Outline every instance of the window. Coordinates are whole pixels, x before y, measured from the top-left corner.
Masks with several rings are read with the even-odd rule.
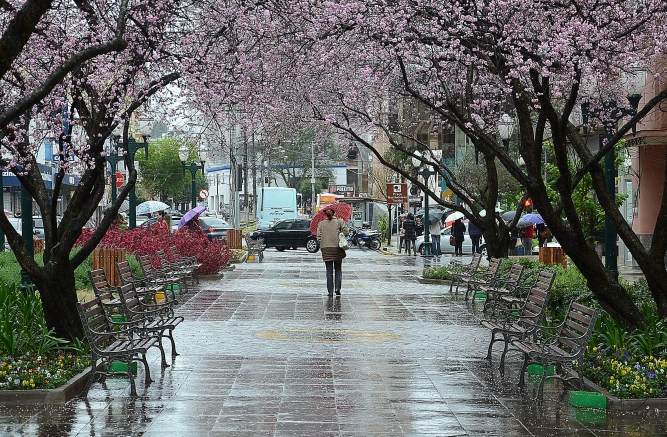
[[[276,224],[273,229],[276,230],[285,230],[289,229],[292,222],[288,220],[284,221],[282,221]]]
[[[309,228],[310,224],[311,223],[307,220],[297,220],[298,221],[295,221],[293,227],[292,225],[292,229],[301,230],[305,230]]]

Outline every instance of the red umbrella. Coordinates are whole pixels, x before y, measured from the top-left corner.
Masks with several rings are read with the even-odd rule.
[[[333,209],[335,213],[335,217],[337,217],[345,221],[349,221],[352,216],[353,209],[351,205],[346,203],[334,203],[323,208],[318,211],[312,219],[310,226],[311,233],[316,236],[318,225],[321,221],[326,220],[325,210],[329,209]]]

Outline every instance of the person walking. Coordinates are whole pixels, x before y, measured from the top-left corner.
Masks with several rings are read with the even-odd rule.
[[[532,255],[532,241],[535,236],[534,226],[530,225],[520,230],[520,235],[524,253],[523,252],[523,256]]]
[[[158,230],[161,232],[169,234],[171,231],[170,218],[168,214],[164,211],[159,211],[158,214],[158,219],[156,225]]]
[[[455,240],[455,256],[462,256],[462,248],[465,236],[466,227],[461,218],[458,218],[454,223],[452,227],[452,235]]]
[[[429,231],[431,236],[432,247],[432,251],[431,255],[438,256],[438,257],[442,255],[441,248],[441,233],[442,227],[440,218],[435,220],[435,221],[431,223],[429,227]]]
[[[472,243],[472,253],[481,253],[480,246],[480,242],[482,237],[482,233],[480,229],[470,220],[468,227],[468,232],[470,236]]]
[[[402,251],[405,239],[404,240],[405,232],[404,227],[403,227],[405,219],[402,215],[399,218],[400,223],[399,236],[399,242],[398,253],[400,254]],[[406,246],[406,251],[408,250]]]
[[[403,223],[404,235],[404,239],[406,247],[406,251],[409,256],[411,253],[411,248],[415,257],[417,255],[416,244],[416,223],[412,214],[409,212]]]
[[[342,271],[342,261],[346,254],[345,250],[339,246],[339,236],[341,233],[346,236],[349,235],[349,229],[343,220],[334,217],[336,212],[330,207],[325,210],[326,219],[319,223],[317,229],[317,238],[319,243],[326,269],[327,285],[328,294],[331,298],[335,290],[336,295],[341,295]]]

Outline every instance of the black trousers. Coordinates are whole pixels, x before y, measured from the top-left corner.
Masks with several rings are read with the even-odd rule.
[[[458,239],[457,237],[455,244],[455,255],[462,255],[462,253],[463,239]]]
[[[472,252],[475,253],[480,253],[480,244],[481,236],[477,235],[471,235],[472,245]]]
[[[325,261],[327,282],[327,289],[329,294],[333,294],[334,290],[339,291],[341,290],[342,274],[342,260],[338,260],[336,261]],[[334,280],[335,282],[335,289],[334,286]],[[334,275],[334,270],[335,272],[335,278]]]

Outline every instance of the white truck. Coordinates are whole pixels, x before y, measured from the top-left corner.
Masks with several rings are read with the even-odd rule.
[[[258,229],[266,229],[270,227],[278,221],[297,218],[297,196],[296,189],[283,187],[264,187],[259,190],[257,202],[257,212],[256,216]]]

